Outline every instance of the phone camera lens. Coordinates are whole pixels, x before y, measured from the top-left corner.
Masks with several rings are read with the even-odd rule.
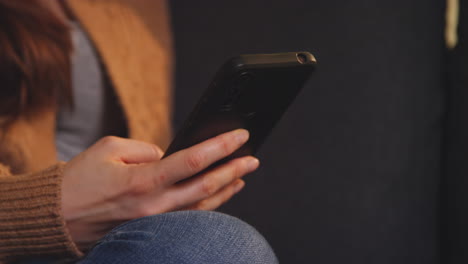
[[[239,87],[243,85],[248,82],[252,78],[252,74],[248,72],[242,72],[241,74],[237,76],[235,80],[233,81],[233,85],[237,87]]]
[[[307,54],[301,53],[297,53],[296,56],[299,63],[304,64],[309,62],[309,58],[308,58]]]

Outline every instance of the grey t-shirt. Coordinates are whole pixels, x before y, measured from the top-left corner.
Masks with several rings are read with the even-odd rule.
[[[71,111],[64,108],[60,109],[57,116],[56,137],[55,136],[58,156],[59,160],[67,161],[83,151],[102,137],[106,135],[126,136],[126,128],[122,112],[118,104],[118,100],[114,94],[106,77],[98,56],[91,42],[84,31],[80,26],[78,22],[71,22],[72,32],[72,38],[74,49],[72,56],[72,85],[74,106]]]

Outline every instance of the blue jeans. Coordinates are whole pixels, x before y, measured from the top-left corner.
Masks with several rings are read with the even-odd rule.
[[[165,264],[203,263],[270,264],[278,263],[273,251],[265,239],[254,228],[238,219],[221,213],[206,211],[180,211],[140,218],[125,223],[115,228],[96,244],[93,248],[78,264],[89,264],[93,263],[108,264],[130,263],[135,264],[143,263],[148,264],[158,263]],[[31,264],[50,263],[46,261],[39,262],[34,261],[25,263]]]

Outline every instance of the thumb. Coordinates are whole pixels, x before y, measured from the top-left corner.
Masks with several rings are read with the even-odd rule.
[[[127,164],[132,164],[145,163],[158,161],[162,158],[163,152],[157,145],[145,142],[132,139],[120,138],[115,137],[111,137],[109,141],[107,150],[112,158]]]

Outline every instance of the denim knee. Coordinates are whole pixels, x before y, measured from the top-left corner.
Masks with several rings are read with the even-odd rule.
[[[254,228],[237,218],[220,213],[207,211],[179,211],[145,217],[133,220],[117,227],[102,239],[79,264],[96,263],[160,263],[164,264],[205,263],[229,263],[270,264],[278,262],[271,248],[265,239]]]

